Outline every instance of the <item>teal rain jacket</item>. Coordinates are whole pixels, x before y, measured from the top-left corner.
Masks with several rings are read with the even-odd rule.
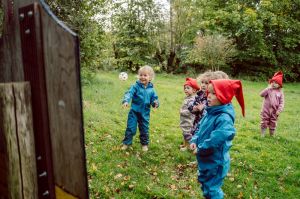
[[[198,167],[200,174],[202,171],[214,169],[219,166],[229,167],[230,158],[229,154],[229,150],[232,145],[232,141],[235,135],[236,131],[234,127],[235,115],[233,107],[231,103],[223,105],[207,107],[207,113],[202,119],[199,125],[199,129],[193,137],[190,142],[197,144],[197,153]],[[228,171],[229,168],[223,168]]]
[[[150,81],[145,89],[143,84],[138,80],[135,84],[131,86],[129,90],[126,92],[122,101],[122,104],[126,102],[129,103],[132,98],[131,110],[132,108],[134,111],[143,113],[145,110],[145,112],[149,112],[150,110],[150,106],[155,106],[156,102],[158,107],[159,105],[158,97],[157,95],[154,88],[153,89],[153,85]]]

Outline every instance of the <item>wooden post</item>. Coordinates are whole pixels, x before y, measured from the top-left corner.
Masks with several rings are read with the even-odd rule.
[[[38,199],[37,190],[37,181],[34,144],[34,138],[32,122],[31,99],[30,86],[28,82],[26,83],[14,83],[0,84],[0,164],[1,162],[0,171],[0,199],[4,198],[13,199],[17,198],[24,199]]]

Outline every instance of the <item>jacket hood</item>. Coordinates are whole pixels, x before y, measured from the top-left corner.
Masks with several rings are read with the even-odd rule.
[[[217,115],[222,113],[226,113],[231,116],[234,122],[235,114],[234,109],[232,103],[228,103],[230,104],[226,104],[217,106],[209,106],[206,108],[207,114],[213,115]]]

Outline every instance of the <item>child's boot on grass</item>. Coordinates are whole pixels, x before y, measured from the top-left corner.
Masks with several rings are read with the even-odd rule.
[[[261,137],[265,137],[266,132],[266,128],[261,128]]]
[[[180,145],[180,151],[186,151],[187,150],[189,146],[189,142],[185,140],[184,140],[182,145]]]
[[[273,129],[271,129],[269,130],[270,136],[274,136],[275,134],[275,130]]]
[[[128,149],[128,145],[123,144],[121,148],[121,150],[127,150]]]
[[[142,151],[147,152],[148,150],[148,145],[142,145]]]

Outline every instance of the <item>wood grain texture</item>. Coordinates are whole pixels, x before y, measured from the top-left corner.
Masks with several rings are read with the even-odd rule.
[[[33,128],[32,114],[31,103],[31,97],[30,86],[28,82],[26,83],[14,83],[13,87],[15,99],[15,112],[17,120],[16,122],[17,128],[18,143],[19,147],[20,155],[20,163],[21,167],[23,195],[24,199],[37,199],[38,197],[37,175],[36,168],[36,161],[35,148]]]
[[[41,9],[41,25],[43,32],[43,38],[46,82],[48,101],[49,121],[51,136],[52,151],[54,172],[55,183],[71,194],[83,199],[88,197],[85,160],[85,156],[83,132],[80,80],[79,69],[79,48],[78,37],[60,24],[57,20],[53,20],[53,16],[50,15],[48,10]]]
[[[40,157],[36,162],[38,175],[46,172],[47,175],[38,178],[38,190],[39,198],[43,198],[46,193],[48,198],[54,199],[55,195],[53,173],[49,126],[48,107],[44,65],[42,40],[41,38],[40,17],[37,3],[20,8],[19,11],[20,15],[24,15],[23,19],[20,23],[20,32],[24,78],[25,80],[30,82],[31,87],[32,101],[33,125],[34,129],[35,145],[37,156]],[[27,14],[31,12],[31,15]]]
[[[17,133],[15,113],[15,104],[14,99],[13,88],[11,84],[0,84],[0,110],[1,114],[0,127],[1,133],[4,139],[3,141],[5,145],[5,150],[6,162],[4,162],[6,171],[5,170],[6,176],[3,178],[7,181],[3,183],[5,184],[4,189],[0,194],[6,196],[7,199],[23,198],[22,193],[22,184],[20,166],[19,151],[18,146]],[[7,187],[7,190],[5,190],[5,187]]]
[[[38,0],[2,0],[2,3],[4,11],[4,20],[3,33],[0,39],[0,82],[24,81],[22,60],[20,39],[19,20],[18,9],[21,7],[37,1]]]

